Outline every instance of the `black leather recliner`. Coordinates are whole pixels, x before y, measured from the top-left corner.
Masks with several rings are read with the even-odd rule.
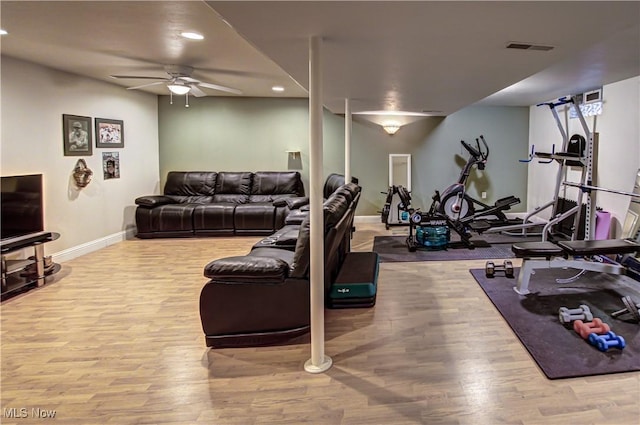
[[[270,344],[283,341],[308,332],[310,323],[309,299],[310,271],[309,255],[310,251],[310,223],[308,215],[300,226],[294,251],[274,247],[257,247],[245,256],[231,257],[212,261],[204,268],[204,275],[210,279],[202,289],[200,299],[200,315],[207,346],[218,348],[236,346],[249,346]],[[325,294],[329,293],[330,287],[336,276],[345,257],[347,247],[344,242],[349,239],[360,187],[356,185],[357,197],[347,196],[348,190],[337,190],[323,203],[324,227],[324,276]]]

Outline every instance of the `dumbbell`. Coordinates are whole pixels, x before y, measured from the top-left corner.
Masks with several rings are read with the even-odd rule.
[[[575,320],[573,324],[573,328],[575,332],[579,334],[582,338],[586,340],[590,334],[596,334],[601,335],[605,334],[611,330],[608,324],[602,322],[601,318],[594,318],[592,322],[584,322],[581,320]]]
[[[613,332],[609,331],[604,335],[598,335],[594,333],[590,334],[588,338],[589,343],[597,347],[600,351],[605,352],[610,348],[615,348],[622,349],[627,345],[623,337],[617,335]]]
[[[575,320],[581,320],[587,322],[593,321],[593,316],[590,309],[587,305],[580,305],[578,308],[570,309],[566,307],[561,307],[558,313],[560,322],[564,324],[568,324]]]
[[[490,278],[494,276],[496,272],[504,272],[505,276],[509,278],[513,278],[514,276],[513,263],[509,260],[504,260],[503,265],[497,265],[492,261],[487,261],[485,265],[485,272],[486,276]]]
[[[634,303],[630,296],[625,296],[621,299],[625,307],[625,308],[612,313],[611,316],[614,318],[628,314],[636,321],[640,321],[640,304]]]

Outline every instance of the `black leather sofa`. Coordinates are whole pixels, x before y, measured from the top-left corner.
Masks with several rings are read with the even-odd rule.
[[[207,346],[217,348],[239,346],[251,346],[277,343],[308,332],[310,324],[310,223],[308,214],[299,226],[293,250],[285,246],[274,244],[258,244],[246,255],[215,260],[206,265],[203,273],[209,280],[202,289],[200,299],[200,315]],[[326,298],[348,251],[355,212],[362,188],[352,182],[339,187],[323,204],[324,228],[324,275],[325,296]]]
[[[283,227],[285,219],[291,209],[286,200],[305,199],[304,186],[299,172],[292,171],[230,172],[180,172],[174,171],[168,173],[167,180],[162,195],[150,195],[137,198],[134,202],[138,205],[136,213],[137,237],[141,238],[234,235],[268,235]]]

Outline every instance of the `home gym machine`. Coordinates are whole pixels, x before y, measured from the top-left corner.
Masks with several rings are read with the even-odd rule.
[[[566,209],[561,206],[569,201],[560,197],[561,190],[572,184],[563,180],[568,167],[580,168],[581,172],[580,182],[576,183],[579,187],[585,187],[595,180],[595,166],[597,154],[597,145],[594,141],[595,135],[591,132],[579,107],[579,102],[577,97],[563,97],[554,102],[541,103],[536,106],[549,106],[562,137],[563,142],[561,150],[557,151],[553,147],[551,152],[535,152],[532,148],[532,154],[526,162],[530,162],[534,157],[540,159],[544,163],[556,162],[558,167],[553,199],[526,214],[521,224],[491,227],[486,233],[500,232],[517,235],[527,235],[540,234],[544,242],[552,235],[550,231],[573,218],[573,223],[568,225],[569,229],[568,234],[562,232],[564,237],[576,240],[584,227],[584,239],[591,239],[595,224],[595,201],[587,191],[579,190],[576,197],[575,204]],[[572,106],[586,136],[576,134],[570,137],[564,127],[558,113],[557,108]],[[531,221],[532,217],[536,216],[548,208],[552,208],[550,220]],[[535,228],[539,229],[542,225],[542,233],[527,233],[529,229]]]
[[[407,208],[404,210],[409,216],[409,233],[406,241],[409,252],[414,252],[419,249],[426,250],[442,250],[444,249],[463,246],[470,249],[474,249],[475,245],[470,239],[471,234],[468,228],[460,223],[452,220],[447,216],[436,211],[440,201],[440,196],[437,190],[435,194],[430,208],[428,212],[424,212],[417,209],[410,208],[411,198],[409,192],[402,186],[397,186],[397,193],[401,199],[401,204]],[[459,242],[450,242],[451,230],[453,230],[461,237]]]
[[[476,148],[461,140],[461,144],[470,155],[461,172],[457,182],[449,186],[442,192],[441,199],[437,208],[438,212],[447,216],[452,220],[459,222],[463,225],[480,219],[488,221],[490,226],[499,225],[506,225],[512,223],[503,213],[512,206],[520,203],[520,199],[514,196],[509,196],[498,200],[491,206],[471,197],[466,191],[466,184],[471,171],[475,165],[479,170],[484,170],[489,156],[489,146],[482,135],[476,139]],[[484,148],[480,145],[481,140]]]
[[[560,164],[556,182],[556,194],[554,200],[534,212],[553,205],[555,214],[560,191],[569,188],[577,192],[577,205],[569,210],[552,216],[543,229],[542,242],[520,242],[512,244],[512,250],[516,256],[523,259],[514,290],[522,296],[530,293],[531,276],[539,269],[573,269],[578,272],[575,276],[565,279],[555,279],[560,284],[573,282],[587,271],[626,276],[636,279],[640,276],[637,271],[638,267],[637,259],[640,248],[637,218],[640,214],[636,205],[640,199],[640,169],[637,174],[633,193],[600,187],[595,184],[597,172],[597,153],[598,147],[596,134],[590,131],[580,108],[578,96],[560,98],[557,102],[542,103],[550,108],[563,137],[563,149],[559,152],[544,153],[534,152],[535,157],[552,159]],[[632,197],[621,239],[610,239],[594,240],[595,228],[595,194],[598,190]],[[585,137],[575,135],[569,138],[558,116],[556,108],[571,106],[585,133]],[[573,230],[570,240],[547,240],[551,227],[573,216]],[[579,169],[581,176],[579,182],[565,180],[565,168],[569,166]],[[579,220],[584,213],[584,240],[578,240]],[[635,306],[627,305],[627,309]]]

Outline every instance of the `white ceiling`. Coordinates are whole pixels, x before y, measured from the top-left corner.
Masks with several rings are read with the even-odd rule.
[[[203,81],[242,89],[244,96],[306,97],[308,84],[308,37],[322,36],[323,102],[333,113],[344,113],[344,98],[350,98],[353,112],[375,110],[435,111],[434,115],[446,115],[472,104],[526,106],[569,94],[575,94],[640,74],[640,2],[636,1],[515,1],[509,2],[401,1],[280,1],[175,1],[42,2],[0,1],[0,27],[10,32],[0,40],[3,54],[128,87],[142,84],[141,80],[113,80],[111,74],[165,76],[163,65],[171,64],[194,66],[194,76]],[[551,51],[514,50],[505,48],[510,41],[555,46]],[[195,30],[206,36],[204,41],[183,40],[178,34],[185,30]],[[144,89],[155,94],[168,94],[165,87],[157,86]],[[283,85],[286,90],[282,95],[271,92],[272,85]],[[209,95],[230,95],[205,89]]]

